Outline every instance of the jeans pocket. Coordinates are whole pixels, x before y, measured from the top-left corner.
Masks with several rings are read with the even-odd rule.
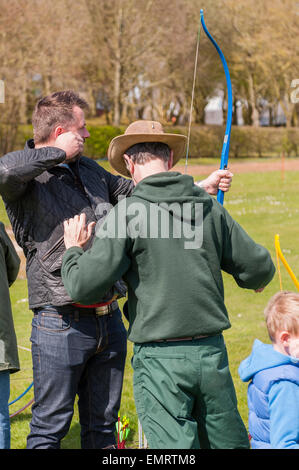
[[[47,311],[42,311],[37,314],[34,318],[33,326],[35,326],[40,330],[56,333],[63,332],[69,329],[71,325],[69,317],[64,315],[60,315],[56,313],[52,313]]]

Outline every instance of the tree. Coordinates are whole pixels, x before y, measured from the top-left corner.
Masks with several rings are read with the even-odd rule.
[[[86,5],[89,11],[92,30],[91,36],[92,40],[94,61],[97,65],[98,76],[103,87],[111,91],[113,106],[113,121],[116,126],[120,123],[123,108],[128,104],[128,96],[140,82],[143,76],[146,81],[146,65],[154,51],[158,48],[158,39],[160,30],[159,25],[153,25],[153,19],[155,15],[155,9],[159,3],[155,0],[141,0],[137,2],[133,0],[86,0]]]

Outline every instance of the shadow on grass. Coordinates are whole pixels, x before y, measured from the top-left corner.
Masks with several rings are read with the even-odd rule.
[[[61,449],[81,449],[80,432],[81,428],[79,423],[75,423],[73,424],[72,424],[68,433],[61,443]]]
[[[11,418],[11,424],[15,425],[16,424],[20,424],[24,422],[28,422],[28,424],[31,420],[31,416],[32,416],[30,412],[24,413],[26,412],[23,412]]]

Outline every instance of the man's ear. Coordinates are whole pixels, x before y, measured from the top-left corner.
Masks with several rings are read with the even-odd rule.
[[[173,150],[170,151],[170,156],[168,162],[168,170],[170,170],[172,168],[173,164]]]
[[[53,133],[53,137],[55,141],[56,140],[58,136],[65,132],[65,131],[62,126],[58,126],[54,129]]]
[[[135,166],[133,162],[130,157],[126,154],[124,154],[123,157],[125,161],[126,165],[126,166],[128,170],[133,177],[134,174]]]

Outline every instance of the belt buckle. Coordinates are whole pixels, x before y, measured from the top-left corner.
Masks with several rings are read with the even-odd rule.
[[[117,302],[114,300],[112,300],[112,302],[106,305],[98,307],[95,308],[95,312],[97,316],[101,316],[106,315],[113,312],[116,308],[117,306]]]
[[[103,316],[109,313],[109,305],[105,306],[97,307],[95,309],[96,316]]]

